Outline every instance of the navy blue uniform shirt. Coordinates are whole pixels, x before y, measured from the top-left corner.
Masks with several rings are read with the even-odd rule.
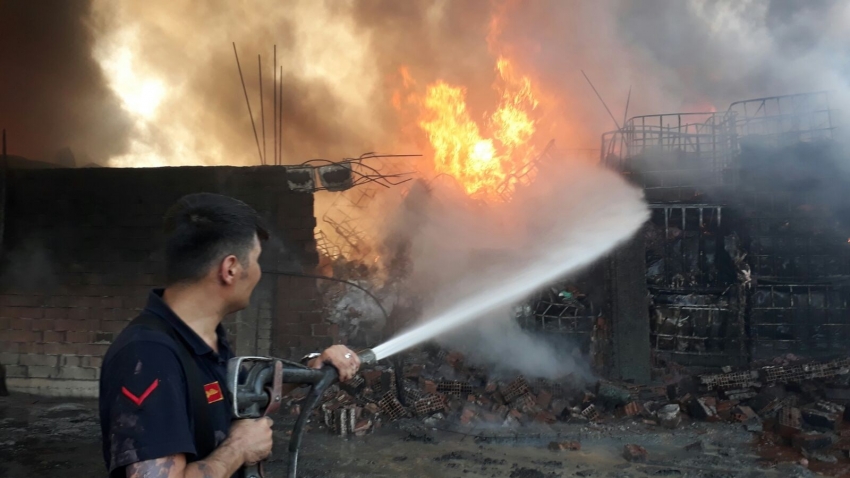
[[[194,432],[187,382],[177,354],[178,345],[164,332],[128,326],[115,340],[106,353],[101,371],[99,405],[103,440],[103,454],[110,476],[125,476],[125,466],[135,463],[176,454],[186,454],[190,462],[195,453]],[[197,364],[205,386],[211,424],[215,432],[216,448],[226,437],[231,423],[230,406],[226,391],[226,363],[233,355],[221,325],[217,328],[218,342],[218,354],[210,347],[166,305],[162,298],[162,290],[151,291],[145,312],[158,316],[175,329],[188,345],[190,354]]]

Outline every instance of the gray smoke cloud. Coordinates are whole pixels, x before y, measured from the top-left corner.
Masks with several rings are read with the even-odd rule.
[[[91,14],[89,1],[50,2],[0,1],[0,128],[7,130],[9,153],[36,159],[51,160],[61,148],[68,146],[80,157],[84,151],[91,156],[106,159],[125,150],[131,125],[117,98],[107,86],[100,68],[90,55],[95,39],[84,23]]]

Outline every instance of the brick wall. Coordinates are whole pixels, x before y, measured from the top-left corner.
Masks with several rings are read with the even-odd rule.
[[[269,220],[276,238],[265,247],[260,263],[265,271],[313,271],[318,262],[312,233],[315,226],[312,195],[288,191],[284,168],[186,167],[182,168],[13,170],[9,174],[0,277],[0,362],[6,366],[9,387],[13,390],[53,395],[95,396],[102,357],[112,340],[144,305],[149,289],[161,284],[162,254],[161,218],[167,208],[183,195],[196,192],[218,192],[247,201]],[[238,354],[281,354],[289,357],[334,341],[329,329],[321,324],[314,280],[266,274],[256,289],[251,306],[225,321]]]

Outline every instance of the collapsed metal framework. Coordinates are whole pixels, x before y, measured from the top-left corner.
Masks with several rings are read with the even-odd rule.
[[[637,116],[626,121],[622,128],[601,135],[601,162],[642,187],[654,213],[644,233],[647,249],[647,288],[652,298],[651,339],[655,357],[688,365],[734,365],[793,351],[818,356],[840,353],[840,343],[850,337],[850,324],[846,324],[850,295],[840,281],[850,276],[846,250],[825,234],[813,235],[804,230],[815,218],[800,212],[801,200],[779,191],[771,184],[755,184],[747,168],[768,167],[769,159],[760,164],[750,157],[754,152],[777,151],[805,143],[832,141],[836,129],[827,91],[761,98],[735,102],[724,112],[678,113]],[[746,189],[747,194],[728,194]]]
[[[325,190],[339,192],[320,219],[334,231],[336,239],[332,239],[318,227],[315,234],[318,252],[332,260],[343,258],[359,258],[369,252],[367,248],[370,241],[365,231],[358,223],[381,189],[400,185],[411,180],[413,169],[404,169],[390,159],[418,157],[420,155],[380,155],[373,153],[367,153],[357,158],[347,158],[339,162],[315,159],[287,169],[288,175],[299,181],[294,187],[299,191],[312,192]],[[315,176],[319,178],[322,187],[316,187]]]
[[[692,202],[703,189],[735,182],[734,163],[745,145],[779,148],[800,142],[831,140],[835,129],[828,91],[811,93],[769,97],[735,102],[724,112],[671,113],[637,116],[630,119],[618,130],[604,133],[601,138],[601,160],[603,164],[619,171],[645,188],[649,202]]]

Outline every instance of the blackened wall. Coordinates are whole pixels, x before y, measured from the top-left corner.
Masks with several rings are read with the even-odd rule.
[[[265,271],[312,271],[318,262],[313,235],[315,224],[312,195],[288,190],[284,167],[183,167],[146,169],[73,169],[15,170],[9,171],[2,262],[0,266],[0,362],[6,366],[9,386],[14,390],[59,395],[94,395],[102,357],[114,337],[144,305],[149,289],[162,284],[162,217],[167,208],[186,193],[213,192],[237,197],[257,209],[270,223],[276,238],[265,246],[260,262]],[[315,281],[266,273],[255,291],[251,307],[226,321],[238,354],[277,354],[291,356],[332,342],[331,329],[322,324],[318,311]]]

